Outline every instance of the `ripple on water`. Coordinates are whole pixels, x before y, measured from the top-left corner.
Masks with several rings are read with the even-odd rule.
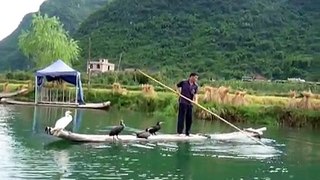
[[[191,149],[191,152],[192,150],[194,156],[207,156],[223,158],[247,159],[266,159],[280,156],[282,153],[282,151],[278,150],[273,146],[271,145],[265,146],[249,143],[244,143],[244,141],[240,141],[238,140],[234,142],[232,141],[225,142],[219,141],[211,141],[200,143],[194,143]],[[274,141],[265,139],[265,142],[269,142],[270,144],[274,143]]]
[[[189,156],[212,158],[237,159],[266,159],[274,157],[282,153],[274,148],[280,146],[274,140],[266,139],[261,140],[270,147],[266,148],[247,141],[240,141],[232,142],[214,141],[187,143],[163,142],[154,143],[144,142],[138,143],[118,144],[89,144],[77,145],[71,148],[57,148],[53,150],[34,149],[25,147],[12,138],[12,132],[9,121],[13,116],[10,110],[5,111],[0,108],[0,113],[7,115],[0,117],[0,155],[7,155],[2,157],[5,163],[0,163],[0,169],[6,169],[7,172],[0,172],[0,176],[5,179],[15,178],[20,179],[57,179],[61,178],[65,179],[75,177],[83,177],[86,179],[132,179],[131,177],[138,174],[138,178],[145,179],[186,179],[185,171],[178,163],[178,158],[184,159]],[[265,173],[287,173],[288,169],[281,167],[270,167]],[[155,157],[159,158],[159,162],[151,164],[147,163]],[[172,164],[167,164],[167,160]]]
[[[154,146],[146,145],[135,143],[136,144],[131,144],[132,147],[136,147],[146,149],[154,149]]]

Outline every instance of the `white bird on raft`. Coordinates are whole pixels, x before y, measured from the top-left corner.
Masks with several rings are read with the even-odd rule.
[[[48,134],[53,135],[53,134],[62,130],[72,121],[71,111],[66,111],[65,114],[65,116],[61,118],[56,121],[55,126],[54,128],[46,126],[48,127],[45,128],[45,132]]]

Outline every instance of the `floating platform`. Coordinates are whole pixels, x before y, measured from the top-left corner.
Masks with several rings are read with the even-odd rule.
[[[29,90],[27,89],[23,89],[21,90],[9,93],[0,93],[0,99],[4,98],[8,98],[16,96],[27,92]]]
[[[180,136],[176,134],[165,134],[151,135],[146,139],[142,138],[138,138],[134,135],[120,135],[118,136],[119,140],[115,139],[107,134],[105,135],[83,134],[75,133],[69,132],[71,131],[62,130],[62,131],[54,133],[53,136],[63,139],[75,142],[96,142],[94,143],[101,142],[99,143],[108,142],[119,141],[123,142],[146,141],[150,142],[151,141],[161,142],[162,141],[168,142],[191,141],[204,141],[209,139],[218,140],[224,140],[236,138],[239,138],[239,135],[243,135],[241,137],[245,138],[247,136],[256,137],[258,133],[252,132],[237,132],[221,134],[210,135],[198,134],[192,134],[189,136]],[[266,130],[264,129],[266,128],[261,128],[256,130],[259,132],[259,135],[262,135],[262,131]]]
[[[67,140],[75,142],[108,142],[119,141],[124,142],[145,141],[158,141],[156,142],[163,141],[203,141],[208,139],[208,137],[200,135],[183,136],[179,136],[175,134],[164,134],[152,135],[147,139],[142,138],[138,138],[134,135],[120,135],[118,136],[119,140],[116,139],[116,137],[109,136],[108,134],[104,135],[84,134],[73,133],[68,131],[63,130],[58,133],[53,135],[54,136]]]
[[[35,106],[35,105],[40,106],[59,107],[74,108],[78,108],[97,109],[107,109],[110,107],[111,103],[110,101],[99,103],[88,103],[81,105],[81,104],[62,102],[53,102],[47,103],[43,102],[39,102],[36,104],[33,102],[17,101],[12,99],[6,98],[2,98],[0,102],[4,104],[23,105],[28,105]]]

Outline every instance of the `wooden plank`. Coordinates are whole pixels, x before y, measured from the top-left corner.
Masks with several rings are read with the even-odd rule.
[[[138,138],[134,135],[120,135],[118,136],[120,140],[118,141],[124,142],[145,141],[154,141],[158,142],[163,141],[171,141],[175,142],[180,141],[204,141],[210,138],[200,135],[193,134],[189,136],[179,136],[175,134],[160,134],[158,135],[152,135],[147,139],[142,138]],[[108,135],[103,135],[83,134],[74,133],[67,131],[63,130],[53,135],[54,136],[71,141],[76,142],[111,142],[116,141],[116,136],[114,140],[113,137]]]
[[[78,108],[96,109],[107,109],[111,106],[111,102],[110,101],[99,103],[88,103],[81,105],[74,103],[69,103],[57,102],[59,103],[54,102],[50,102],[42,101],[44,102],[40,102],[36,105],[41,106],[48,106],[61,107]],[[34,102],[30,102],[18,101],[6,98],[2,98],[0,102],[1,103],[7,104],[22,105],[35,105],[35,103]]]

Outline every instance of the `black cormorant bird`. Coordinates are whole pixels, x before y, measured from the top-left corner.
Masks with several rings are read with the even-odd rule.
[[[164,123],[159,121],[158,121],[156,125],[148,128],[147,127],[146,131],[153,135],[156,135],[156,132],[160,130],[161,128],[161,126],[160,125]]]
[[[113,127],[109,133],[109,136],[113,136],[113,140],[114,140],[114,136],[118,137],[116,138],[119,139],[118,136],[122,131],[125,127],[125,125],[122,119],[120,122],[120,126],[117,126]]]
[[[50,130],[52,128],[48,127],[45,127],[45,132],[48,134],[53,135]]]
[[[143,138],[148,139],[148,138],[150,135],[151,134],[147,131],[143,131],[141,132],[136,133],[134,134],[138,137],[136,138]]]

